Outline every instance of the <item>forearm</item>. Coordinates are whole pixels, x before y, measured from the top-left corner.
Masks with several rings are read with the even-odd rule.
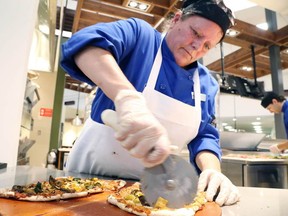
[[[201,151],[196,157],[196,163],[197,165],[200,169],[202,171],[206,169],[213,169],[219,171],[221,171],[221,168],[219,159],[212,153],[208,151]]]
[[[287,148],[288,150],[288,140],[287,142],[281,143],[277,145],[278,149],[282,151],[286,150]]]
[[[75,61],[77,65],[86,76],[95,83],[98,87],[102,89],[105,94],[113,101],[119,91],[125,89],[135,90],[135,89],[125,76],[112,55],[107,51],[103,49],[95,47],[88,47],[81,52],[75,56]]]

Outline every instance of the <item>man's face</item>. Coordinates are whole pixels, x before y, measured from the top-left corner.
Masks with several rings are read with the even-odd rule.
[[[190,17],[183,20],[181,18],[182,13],[176,13],[173,19],[173,23],[168,32],[166,37],[167,43],[169,48],[173,54],[177,64],[182,67],[186,66],[199,59],[205,55],[211,48],[215,47],[218,42],[219,42],[223,35],[221,28],[215,23],[211,21],[200,16],[194,15]]]
[[[282,103],[277,101],[276,99],[273,99],[271,104],[270,104],[265,108],[268,110],[272,113],[281,113],[282,107]]]

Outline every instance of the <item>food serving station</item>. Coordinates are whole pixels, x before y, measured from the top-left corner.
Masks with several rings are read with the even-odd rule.
[[[279,188],[288,189],[288,154],[275,155],[269,152],[269,146],[284,141],[282,140],[275,140],[265,139],[263,134],[245,133],[226,132],[222,132],[220,142],[223,149],[223,154],[221,167],[224,174],[237,186],[254,187]]]

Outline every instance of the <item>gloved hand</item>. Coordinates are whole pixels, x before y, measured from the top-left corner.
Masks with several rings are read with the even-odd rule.
[[[171,144],[166,130],[154,116],[149,110],[147,106],[144,98],[141,93],[131,90],[121,90],[117,95],[114,101],[118,118],[118,122],[120,126],[118,130],[115,135],[116,139],[121,142],[122,146],[129,151],[131,155],[142,160],[145,167],[151,167],[159,164],[163,162],[167,157],[170,153],[170,146]]]
[[[224,205],[231,205],[239,201],[240,197],[238,188],[224,175],[220,172],[215,170],[209,169],[205,169],[200,175],[198,185],[198,192],[201,192],[206,190],[206,199],[209,201],[213,201],[214,196],[217,195],[215,202],[221,206]]]
[[[282,151],[278,148],[278,144],[273,144],[275,145],[271,145],[269,148],[270,152],[274,153],[275,154],[280,154]]]

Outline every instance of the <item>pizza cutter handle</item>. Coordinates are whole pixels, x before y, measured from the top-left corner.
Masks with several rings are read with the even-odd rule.
[[[118,123],[117,114],[114,110],[108,109],[104,110],[101,114],[101,118],[104,124],[110,127],[116,131],[116,132],[120,130],[120,125]]]

